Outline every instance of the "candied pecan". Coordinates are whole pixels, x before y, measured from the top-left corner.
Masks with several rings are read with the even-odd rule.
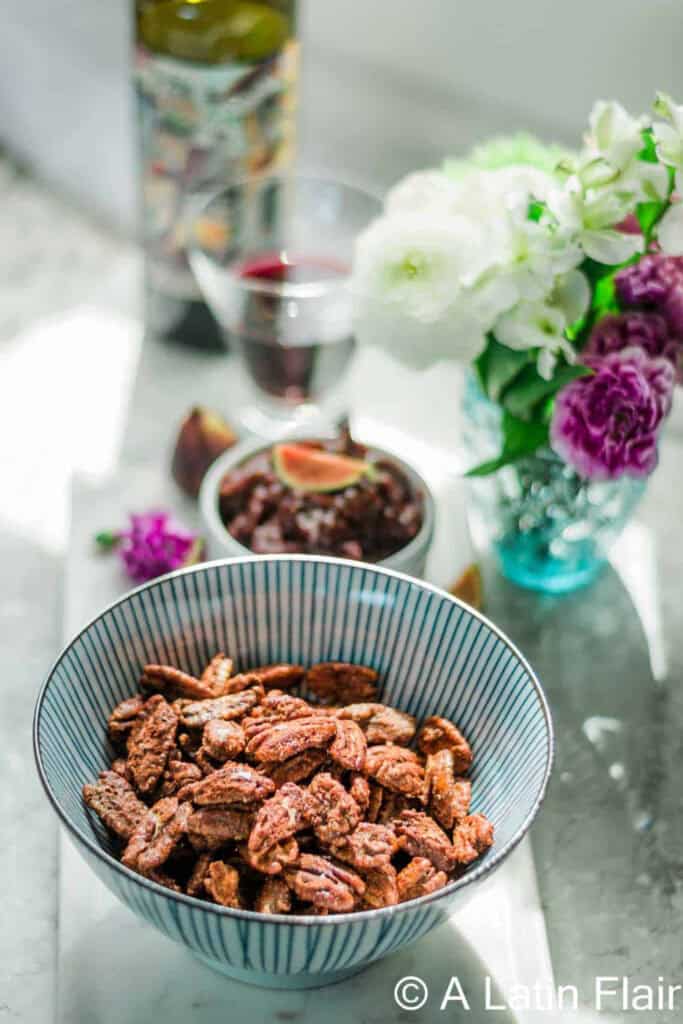
[[[260,762],[278,762],[285,761],[307,749],[327,747],[336,734],[336,722],[331,719],[319,716],[306,717],[284,722],[276,722],[263,731],[254,736],[249,742],[246,749],[246,753]]]
[[[455,761],[451,748],[443,748],[434,754],[428,755],[425,767],[425,774],[429,795],[429,810],[433,817],[447,830],[453,829],[454,822],[468,814],[471,795],[471,783],[465,778],[456,779],[454,767]]]
[[[197,701],[187,705],[181,713],[181,722],[188,728],[201,728],[213,719],[232,720],[241,718],[254,708],[263,695],[263,691],[256,687],[239,692],[205,700]]]
[[[236,758],[244,749],[246,742],[244,731],[236,722],[222,719],[211,719],[204,728],[202,742],[202,750],[216,761],[222,762]]]
[[[268,877],[264,882],[255,902],[254,908],[257,912],[269,914],[284,914],[289,912],[292,907],[291,893],[287,884],[282,878],[274,877]]]
[[[236,762],[227,762],[224,766],[192,786],[191,798],[197,806],[226,805],[248,806],[265,799],[275,791],[275,786],[271,780],[248,765]]]
[[[189,803],[179,803],[176,797],[162,799],[150,808],[149,815],[152,820],[152,829],[150,834],[147,821],[140,824],[131,838],[122,858],[122,862],[145,875],[156,870],[164,864],[187,831],[188,820],[193,810]]]
[[[211,862],[204,880],[204,888],[211,898],[220,905],[233,908],[240,908],[242,904],[239,889],[240,877],[236,868],[219,860]]]
[[[432,716],[425,721],[418,735],[418,747],[424,754],[434,754],[445,747],[452,751],[454,759],[454,770],[456,774],[465,774],[470,767],[472,759],[472,752],[469,744],[454,724],[447,719],[436,716]]]
[[[361,728],[352,720],[338,720],[336,726],[336,735],[329,749],[329,757],[343,768],[353,771],[359,772],[363,770],[367,746],[366,739]]]
[[[318,710],[302,698],[296,697],[279,690],[272,690],[265,695],[258,706],[250,713],[249,717],[244,720],[243,724],[248,736],[255,735],[264,724],[272,724],[277,721],[284,721],[311,716]]]
[[[365,773],[374,779],[386,788],[403,794],[408,797],[424,800],[425,788],[424,769],[414,751],[391,744],[369,747],[366,756]]]
[[[249,812],[221,806],[214,807],[203,807],[193,813],[189,819],[187,830],[189,839],[195,849],[200,850],[214,850],[228,842],[245,840],[249,836],[254,816]]]
[[[165,769],[175,742],[178,720],[172,708],[161,695],[155,695],[148,700],[145,707],[146,714],[141,726],[130,735],[127,746],[129,767],[135,786],[141,794],[147,795],[153,791],[160,779]]]
[[[278,788],[288,782],[300,782],[306,780],[318,768],[325,762],[327,756],[326,751],[319,749],[309,749],[279,764],[265,764],[264,770]]]
[[[243,676],[254,681],[248,685],[253,685],[253,682],[260,684],[267,690],[276,690],[288,689],[301,683],[305,675],[305,670],[302,666],[285,663],[278,663],[249,669]]]
[[[372,700],[376,697],[378,673],[373,668],[341,662],[327,662],[314,665],[307,671],[305,681],[306,687],[320,698],[328,702],[348,703],[356,701]]]
[[[178,697],[199,700],[216,696],[208,684],[174,667],[165,665],[149,664],[144,667],[141,682],[142,689],[151,689]]]
[[[377,820],[380,824],[387,825],[391,825],[396,818],[406,809],[419,809],[420,803],[414,799],[411,799],[399,793],[383,790],[382,803],[377,816]]]
[[[180,760],[170,759],[163,776],[160,789],[161,796],[165,797],[179,794],[188,786],[202,778],[202,772],[198,765]]]
[[[467,816],[458,823],[453,834],[453,845],[456,862],[461,865],[467,865],[473,862],[493,844],[494,838],[494,825],[483,815],[478,813]]]
[[[113,743],[119,743],[126,738],[135,724],[139,722],[140,716],[144,710],[145,702],[143,697],[138,694],[119,703],[111,713],[108,720],[108,734]]]
[[[255,853],[245,844],[240,847],[240,852],[247,865],[257,872],[273,875],[281,873],[283,867],[294,864],[299,859],[299,849],[298,844],[294,837],[274,845],[263,852]]]
[[[394,743],[398,745],[407,745],[412,741],[416,730],[416,721],[414,717],[397,709],[377,703],[357,703],[338,709],[337,714],[340,719],[350,719],[357,723],[364,731],[367,743],[371,745]]]
[[[114,760],[111,765],[111,770],[124,778],[128,781],[131,782],[131,777],[126,758],[120,757]]]
[[[294,868],[284,869],[287,882],[301,900],[312,903],[317,909],[335,912],[346,912],[352,910],[357,900],[365,892],[365,885],[360,877],[348,869],[324,857],[310,854],[302,854]]]
[[[83,785],[83,798],[88,807],[97,813],[107,828],[123,839],[128,840],[141,819],[147,812],[147,806],[139,800],[128,781],[115,771],[104,771],[99,774],[97,783]]]
[[[439,871],[451,872],[456,865],[457,861],[454,849],[447,835],[433,819],[422,811],[406,810],[395,820],[394,827],[401,840],[401,844],[411,856],[426,857]]]
[[[330,848],[336,857],[350,864],[361,871],[383,868],[387,866],[399,847],[399,842],[395,832],[387,826],[362,821],[352,833],[332,843]]]
[[[355,829],[359,822],[361,814],[360,809],[355,801],[341,784],[328,773],[321,773],[313,778],[306,791],[307,816],[320,842],[327,845],[347,835]]]
[[[424,896],[441,888],[447,884],[448,878],[445,872],[435,868],[430,860],[424,857],[416,856],[397,874],[397,884],[399,897],[402,902]]]
[[[377,909],[382,907],[396,905],[399,901],[399,893],[397,885],[397,874],[395,868],[390,864],[386,864],[380,869],[369,870],[363,876],[366,887],[363,897],[363,908],[368,909]]]
[[[257,856],[265,852],[273,846],[290,838],[309,824],[306,814],[308,805],[307,795],[300,787],[293,783],[285,783],[276,793],[262,804],[256,815],[248,843],[250,853]]]
[[[370,785],[365,777],[360,774],[353,774],[350,780],[349,792],[358,805],[361,811],[361,814],[365,814],[369,807],[370,803]]]
[[[186,890],[188,895],[193,896],[200,896],[204,890],[204,885],[211,862],[211,854],[208,852],[203,852],[198,856],[187,883]]]
[[[213,697],[221,696],[234,691],[229,685],[233,672],[233,661],[222,652],[214,656],[208,665],[204,669],[200,678],[200,682],[209,688]]]
[[[369,822],[373,823],[377,821],[380,814],[385,794],[385,790],[378,784],[373,782],[369,782],[369,800],[367,808],[365,812],[365,816]]]

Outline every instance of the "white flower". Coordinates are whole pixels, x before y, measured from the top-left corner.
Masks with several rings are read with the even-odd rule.
[[[578,179],[570,179],[563,189],[555,190],[548,199],[548,206],[561,228],[574,235],[585,254],[596,261],[609,265],[615,265],[623,262],[644,249],[644,238],[638,234],[630,234],[617,230],[614,226],[620,223],[631,210],[632,196],[628,193],[605,191],[594,194],[585,194]]]
[[[683,255],[683,203],[676,203],[671,205],[660,221],[657,228],[657,238],[662,249],[666,254],[679,256]]]
[[[655,113],[664,119],[664,122],[654,122],[652,129],[656,146],[657,154],[662,163],[674,168],[676,172],[676,188],[679,192],[683,191],[683,106],[678,105],[667,95],[663,93],[658,93],[655,101],[654,108]]]
[[[618,172],[624,171],[631,163],[643,147],[642,132],[644,125],[643,119],[634,118],[617,101],[600,101],[595,103],[589,118],[590,132],[587,147]]]
[[[418,212],[433,208],[447,209],[457,203],[458,186],[442,172],[437,170],[426,170],[413,173],[403,179],[389,191],[384,204],[386,213],[391,214]]]
[[[443,358],[469,362],[484,348],[486,329],[472,310],[463,281],[467,276],[481,274],[489,265],[483,234],[476,224],[462,217],[438,215],[428,211],[422,214],[385,215],[371,224],[357,241],[352,284],[355,301],[356,332],[361,343],[380,344],[401,360],[415,366],[424,367]]]
[[[558,352],[562,352],[570,362],[574,362],[575,352],[565,336],[566,330],[586,313],[590,299],[590,288],[584,275],[576,269],[558,280],[553,291],[546,300],[519,303],[514,309],[500,317],[494,329],[497,340],[511,349],[524,351],[538,347],[538,373],[546,379],[550,379],[556,365]]]

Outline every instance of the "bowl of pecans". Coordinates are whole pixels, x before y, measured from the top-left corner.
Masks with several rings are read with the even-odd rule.
[[[483,617],[442,590],[381,567],[320,556],[274,555],[207,563],[179,571],[134,590],[97,616],[63,651],[39,694],[34,723],[34,744],[38,770],[49,799],[82,855],[105,884],[133,911],[217,970],[243,981],[274,987],[316,987],[341,979],[429,932],[476,891],[479,882],[497,868],[526,833],[540,807],[551,770],[553,743],[551,719],[540,684],[514,645]]]

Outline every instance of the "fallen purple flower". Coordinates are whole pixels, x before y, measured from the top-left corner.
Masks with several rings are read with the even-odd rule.
[[[130,528],[120,531],[104,531],[96,536],[96,543],[105,550],[116,549],[130,578],[136,582],[142,583],[179,568],[198,562],[203,555],[203,542],[199,536],[176,522],[166,511],[153,511],[140,514],[130,514]]]

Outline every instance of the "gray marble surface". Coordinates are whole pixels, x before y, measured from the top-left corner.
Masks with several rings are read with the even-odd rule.
[[[68,483],[74,469],[101,476],[121,466],[165,458],[176,421],[191,402],[204,400],[230,414],[240,401],[240,385],[231,363],[142,341],[138,313],[136,252],[0,164],[2,268],[0,291],[0,670],[5,691],[0,727],[0,806],[6,839],[0,846],[0,1019],[49,1024],[55,1006],[56,829],[33,772],[29,723],[36,690],[60,643],[61,568],[68,525]],[[591,589],[563,599],[542,598],[513,589],[487,570],[488,613],[519,642],[542,676],[553,707],[558,735],[558,762],[549,797],[532,835],[556,978],[589,994],[596,973],[682,981],[680,926],[683,897],[681,778],[683,703],[681,684],[683,521],[681,404],[638,518],[615,553],[615,563]],[[386,420],[391,412],[415,438],[410,456],[420,459],[421,443],[436,443],[455,473],[458,468],[457,381],[440,372],[419,383],[433,398],[433,417],[415,420],[411,398],[416,382],[406,375],[389,378],[377,364],[364,363],[357,372],[373,372],[379,384],[360,421]],[[666,1012],[644,1017],[658,1022],[678,1018]]]

